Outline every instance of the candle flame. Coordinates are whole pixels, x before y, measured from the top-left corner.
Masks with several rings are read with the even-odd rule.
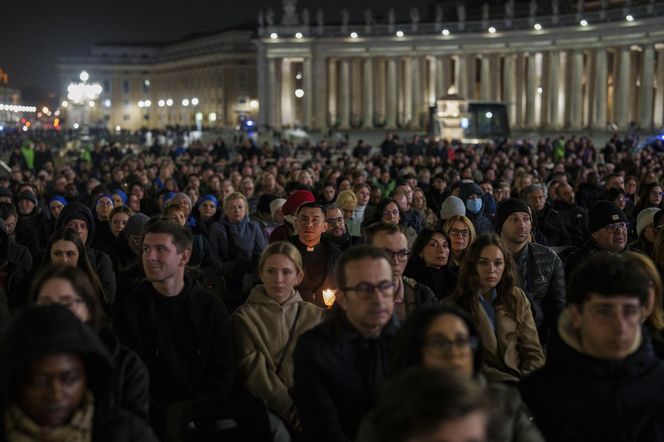
[[[323,299],[324,302],[327,307],[330,307],[335,303],[336,297],[335,295],[336,291],[331,289],[326,289],[322,291]]]

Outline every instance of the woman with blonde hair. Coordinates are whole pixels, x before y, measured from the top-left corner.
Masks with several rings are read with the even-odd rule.
[[[258,270],[262,283],[253,288],[244,305],[238,308],[232,316],[233,337],[239,374],[246,387],[252,395],[265,401],[272,415],[271,419],[274,424],[276,415],[282,420],[293,434],[299,433],[299,422],[291,392],[293,385],[293,353],[298,337],[306,331],[318,324],[323,319],[323,311],[313,304],[305,302],[295,288],[303,279],[302,257],[294,245],[286,242],[277,242],[269,245],[259,259]]]
[[[335,205],[342,210],[349,234],[352,236],[361,236],[361,221],[355,215],[355,211],[358,205],[358,198],[352,190],[344,190],[338,193],[335,203]]]
[[[454,215],[447,219],[443,226],[443,230],[451,240],[450,249],[452,257],[451,263],[454,263],[458,267],[460,266],[466,251],[475,240],[477,235],[472,222],[467,217],[460,215]]]
[[[489,381],[514,382],[544,365],[544,356],[528,299],[525,294],[518,286],[515,265],[505,243],[496,234],[487,234],[481,236],[469,247],[461,267],[456,291],[451,297],[444,299],[444,303],[454,304],[471,314],[477,324],[482,344],[482,358],[485,364],[484,373]]]
[[[663,296],[663,285],[661,276],[654,262],[644,254],[633,252],[625,252],[624,257],[637,261],[643,268],[651,281],[647,305],[646,303],[644,317],[646,318],[644,326],[649,332],[652,339],[653,348],[658,358],[664,359],[664,319]]]

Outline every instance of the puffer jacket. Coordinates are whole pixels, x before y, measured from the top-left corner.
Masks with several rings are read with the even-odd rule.
[[[267,295],[265,286],[259,285],[252,290],[245,303],[233,313],[231,320],[238,373],[247,389],[252,395],[265,401],[269,409],[288,422],[294,409],[294,400],[289,392],[293,387],[293,353],[299,336],[322,321],[323,317],[323,310],[313,304],[304,302],[296,290],[285,303],[281,305]]]
[[[257,263],[263,250],[267,245],[267,241],[259,224],[247,216],[238,223],[232,223],[225,219],[221,221],[221,225],[224,227],[223,232],[226,236],[226,242],[227,246],[219,251],[222,261],[237,261]]]
[[[527,244],[519,255],[514,257],[519,275],[519,286],[526,294],[531,304],[532,310],[540,341],[544,345],[547,341],[551,330],[556,323],[558,316],[565,306],[565,277],[562,262],[555,252],[546,247],[532,242]]]
[[[572,244],[571,238],[558,212],[550,206],[546,205],[543,210],[534,215],[534,229],[542,235],[546,241],[546,245],[551,246],[563,246]]]

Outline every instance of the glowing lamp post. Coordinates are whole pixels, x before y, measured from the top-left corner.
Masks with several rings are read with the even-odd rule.
[[[323,301],[327,308],[332,308],[336,300],[336,296],[335,295],[336,291],[331,289],[325,289],[322,291]]]
[[[86,120],[86,116],[95,105],[96,100],[98,99],[103,90],[101,85],[97,83],[88,83],[89,75],[86,71],[82,71],[79,76],[80,82],[73,82],[68,85],[67,90],[68,94],[67,97],[69,103],[77,106],[81,111],[81,122],[83,125],[87,124]]]

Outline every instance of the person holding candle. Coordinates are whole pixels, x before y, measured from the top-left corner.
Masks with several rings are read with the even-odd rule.
[[[298,337],[303,333],[321,322],[324,313],[319,307],[303,301],[299,293],[295,288],[303,278],[302,258],[298,250],[292,244],[285,242],[275,242],[266,248],[260,258],[258,266],[259,275],[263,283],[253,288],[244,304],[236,310],[232,316],[232,326],[238,373],[249,393],[266,402],[271,414],[271,421],[278,424],[278,417],[284,422],[292,433],[297,434],[300,429],[299,421],[291,393],[293,386],[293,353]]]

